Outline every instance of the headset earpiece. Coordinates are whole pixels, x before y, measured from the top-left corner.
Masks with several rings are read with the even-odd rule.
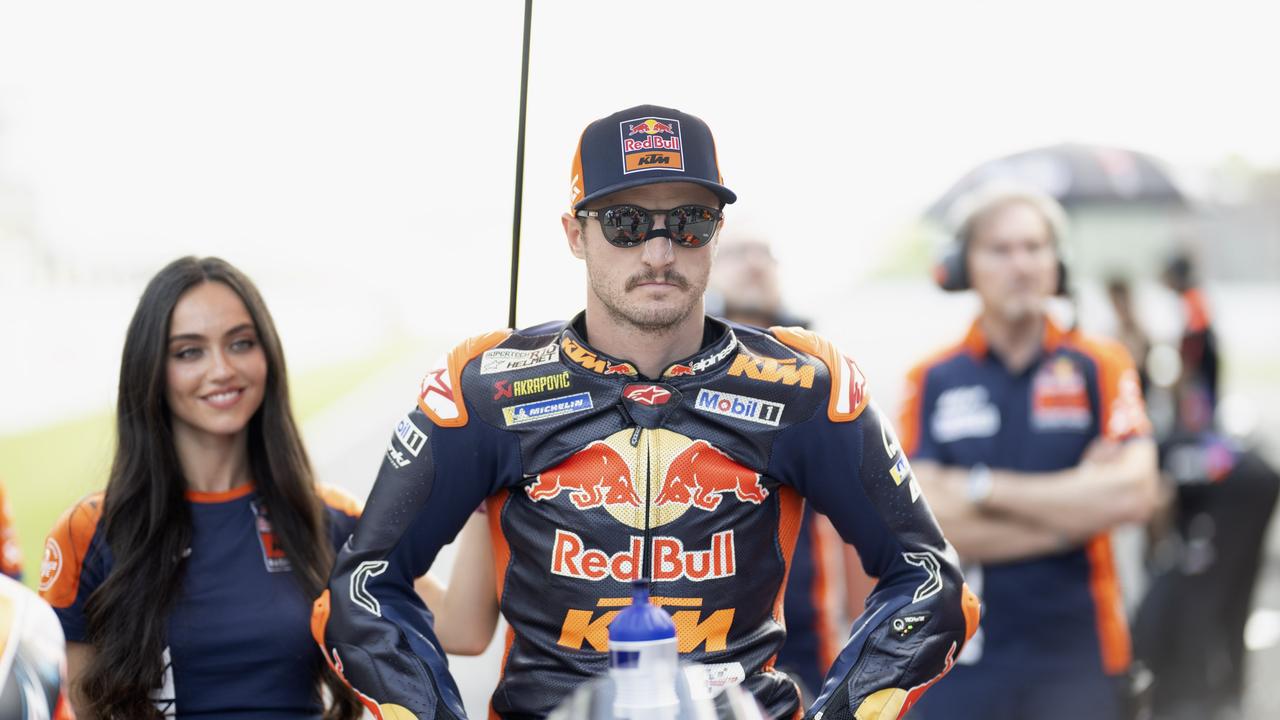
[[[935,267],[934,279],[941,289],[950,292],[961,291],[969,288],[967,273],[965,251],[965,244],[957,237],[951,241],[944,249]]]

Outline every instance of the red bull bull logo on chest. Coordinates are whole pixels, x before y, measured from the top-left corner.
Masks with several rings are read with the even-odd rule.
[[[677,519],[692,508],[701,512],[724,511],[727,500],[753,505],[760,505],[769,495],[758,473],[742,465],[708,442],[693,439],[666,429],[641,431],[636,445],[630,444],[634,430],[626,429],[589,445],[557,465],[542,472],[525,489],[530,500],[537,502],[550,501],[564,494],[569,505],[579,510],[603,508],[618,521],[636,529],[655,528]]]

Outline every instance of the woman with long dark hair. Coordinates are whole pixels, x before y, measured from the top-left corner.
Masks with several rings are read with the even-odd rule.
[[[82,718],[226,717],[343,719],[359,717],[359,706],[347,688],[328,671],[309,633],[310,602],[324,587],[336,550],[355,526],[356,503],[316,484],[289,403],[284,357],[271,316],[252,282],[221,259],[185,257],[168,264],[147,285],[127,331],[122,358],[117,407],[117,448],[105,492],[83,499],[59,520],[47,542],[41,581],[42,594],[55,607],[68,641],[68,667],[73,703]]]

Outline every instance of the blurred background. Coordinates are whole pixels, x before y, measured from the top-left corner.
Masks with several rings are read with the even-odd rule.
[[[506,325],[523,3],[478,3],[149,2],[33,3],[0,0],[0,378],[0,474],[15,514],[28,585],[38,578],[43,537],[63,508],[104,481],[112,447],[112,408],[124,329],[146,279],[171,259],[186,254],[223,256],[257,281],[282,333],[308,446],[322,478],[366,494],[394,420],[414,399],[421,372],[459,338]],[[1274,88],[1280,52],[1273,9],[1256,3],[879,3],[687,2],[679,5],[568,1],[534,3],[518,325],[568,317],[584,302],[583,268],[565,249],[558,216],[566,209],[573,146],[586,123],[629,105],[655,102],[699,115],[714,129],[725,183],[739,194],[725,233],[771,241],[787,305],[859,360],[881,405],[894,412],[908,364],[962,334],[977,304],[936,290],[929,278],[950,191],[993,161],[1039,147],[1051,150],[995,165],[1061,194],[1091,172],[1113,198],[1072,207],[1071,261],[1079,297],[1071,313],[1084,328],[1106,334],[1117,330],[1103,283],[1116,274],[1132,280],[1139,321],[1156,345],[1176,343],[1185,321],[1177,297],[1156,282],[1174,252],[1188,253],[1201,269],[1223,359],[1220,423],[1275,464],[1280,456],[1280,104]],[[1280,551],[1273,532],[1246,640],[1251,656],[1247,717],[1280,717],[1280,687],[1260,680],[1280,673]],[[499,658],[462,660],[473,712],[484,706]],[[1172,190],[1149,195],[1153,172]]]

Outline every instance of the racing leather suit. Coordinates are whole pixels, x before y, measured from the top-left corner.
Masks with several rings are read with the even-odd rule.
[[[460,344],[424,380],[417,405],[396,427],[363,517],[336,560],[329,588],[317,601],[311,627],[326,656],[378,718],[463,718],[464,710],[432,626],[433,620],[412,586],[481,502],[486,502],[495,548],[496,586],[502,613],[510,624],[500,680],[490,706],[501,717],[544,717],[581,682],[607,671],[607,625],[629,600],[631,579],[649,576],[654,602],[667,608],[676,622],[681,660],[708,664],[721,682],[741,681],[773,718],[796,717],[800,702],[796,686],[772,665],[783,640],[782,596],[805,499],[828,516],[879,582],[807,715],[824,720],[897,718],[947,670],[978,622],[978,600],[964,587],[953,550],[942,536],[888,422],[871,403],[859,368],[817,334],[793,328],[762,330],[706,319],[703,349],[648,381],[632,365],[589,347],[581,314],[574,321],[484,334]]]

